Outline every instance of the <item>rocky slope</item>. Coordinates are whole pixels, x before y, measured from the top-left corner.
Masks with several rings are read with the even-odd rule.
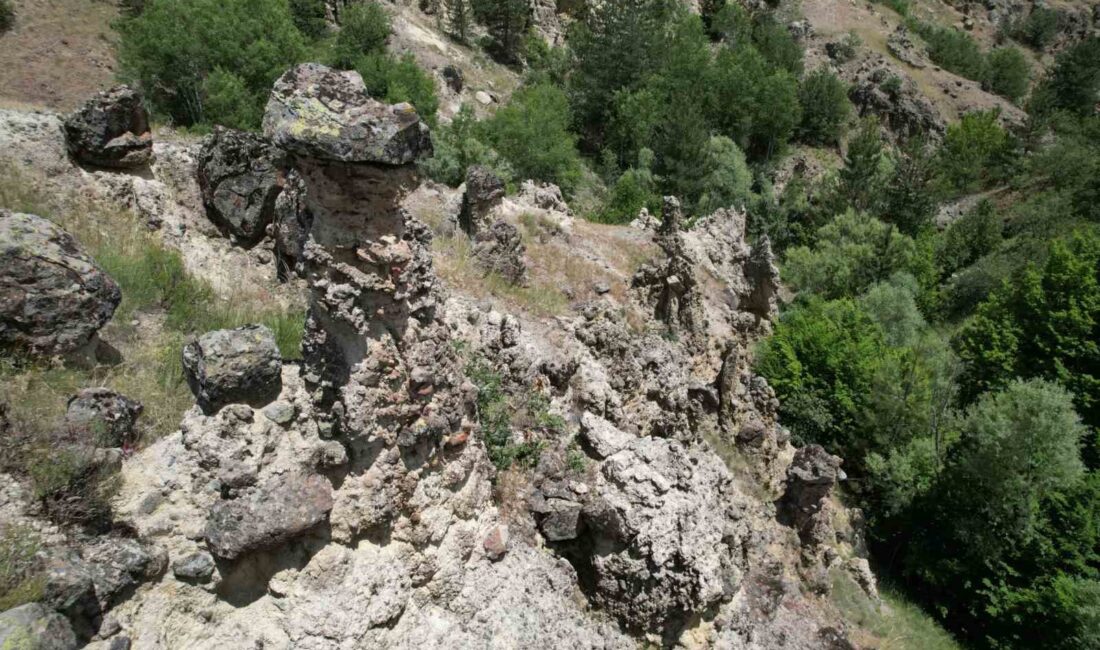
[[[796,454],[776,419],[773,393],[748,369],[749,347],[767,329],[776,307],[777,273],[767,248],[747,246],[743,213],[721,211],[685,230],[675,199],[667,199],[662,227],[601,228],[573,221],[555,188],[531,186],[514,199],[467,196],[479,218],[460,219],[462,200],[447,189],[418,187],[414,161],[430,149],[430,132],[407,105],[385,106],[367,98],[357,75],[305,64],[287,73],[274,88],[263,133],[276,153],[233,166],[236,137],[221,131],[201,143],[154,142],[151,164],[134,172],[84,169],[68,158],[59,116],[6,112],[0,120],[6,160],[52,173],[29,181],[71,188],[127,208],[183,252],[189,268],[221,286],[277,282],[273,235],[288,218],[299,227],[286,293],[303,284],[311,302],[301,362],[283,361],[263,328],[216,332],[184,350],[184,364],[199,402],[174,433],[124,459],[112,516],[125,535],[92,540],[57,530],[46,602],[68,616],[74,635],[94,648],[337,647],[633,647],[648,643],[709,647],[816,647],[844,643],[847,624],[824,602],[829,569],[854,572],[873,594],[873,578],[852,551],[856,537],[830,493],[840,476],[839,460],[808,449]],[[574,305],[552,318],[478,296],[477,282],[442,284],[432,265],[433,230],[411,213],[432,213],[442,246],[436,260],[446,267],[458,241],[493,242],[474,251],[474,264],[530,265],[523,241],[534,219],[544,237],[527,240],[533,254],[570,256],[604,270],[573,291]],[[511,418],[506,440],[493,439],[484,384],[475,384],[474,366],[496,378],[499,392],[538,418]],[[15,483],[4,506],[11,516],[48,531]],[[269,177],[290,201],[217,201],[216,196],[256,196]],[[525,446],[539,450],[532,461],[501,470],[500,451]],[[223,232],[258,218],[262,242]],[[203,178],[231,179],[201,198]],[[578,242],[588,232],[618,244],[595,246]]]

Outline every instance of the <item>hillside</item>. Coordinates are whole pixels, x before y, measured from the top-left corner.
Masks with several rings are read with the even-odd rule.
[[[1100,8],[1085,2],[719,2],[483,0],[144,0],[4,0],[15,20],[0,32],[0,566],[0,648],[297,648],[1089,648],[1100,647],[1100,455],[1096,391],[1100,377],[1100,188]]]

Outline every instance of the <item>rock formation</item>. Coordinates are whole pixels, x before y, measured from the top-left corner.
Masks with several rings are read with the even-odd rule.
[[[121,300],[120,288],[82,249],[69,234],[49,221],[38,216],[0,211],[0,349],[45,356],[66,354],[88,345],[101,327],[109,321]]]
[[[498,220],[489,227],[481,230],[476,234],[472,255],[477,264],[486,271],[498,274],[508,282],[517,285],[527,285],[527,265],[525,259],[525,249],[520,233],[516,227],[504,220]]]
[[[459,220],[462,228],[470,237],[474,237],[483,230],[489,227],[492,222],[489,218],[489,214],[492,210],[505,196],[504,182],[491,170],[483,166],[473,165],[466,172],[465,187]]]
[[[65,423],[70,435],[80,435],[98,447],[117,448],[133,445],[137,439],[136,422],[143,410],[142,404],[110,389],[100,387],[81,390],[68,401]]]
[[[153,145],[148,116],[139,92],[127,86],[118,86],[102,93],[90,100],[65,120],[64,128],[69,151],[76,160],[85,164],[107,168],[130,169],[148,164],[152,159]]]
[[[198,179],[207,213],[213,222],[239,244],[250,247],[265,235],[267,227],[273,220],[276,202],[284,183],[283,167],[285,163],[282,151],[268,143],[259,135],[216,126],[213,133],[205,139],[199,156]]]
[[[220,330],[207,333],[184,348],[182,354],[183,366],[187,380],[200,406],[208,413],[214,413],[226,404],[244,403],[259,407],[264,406],[275,398],[280,390],[281,358],[273,333],[264,326],[253,325],[230,330]]]

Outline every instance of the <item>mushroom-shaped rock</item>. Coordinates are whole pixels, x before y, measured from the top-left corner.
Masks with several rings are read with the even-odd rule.
[[[315,63],[305,63],[294,67],[277,80],[266,108],[263,126],[265,134],[272,138],[275,145],[294,153],[334,161],[406,165],[431,152],[430,132],[409,103],[388,105],[369,98],[360,74],[353,71],[340,71]]]
[[[121,299],[119,287],[80,247],[73,237],[46,219],[32,215],[0,211],[0,349],[12,349],[46,356],[71,352],[87,344],[101,327],[109,321]]]
[[[333,506],[332,488],[328,480],[320,475],[293,474],[277,478],[234,499],[220,501],[214,505],[207,520],[205,538],[214,554],[222,558],[232,560],[249,551],[273,547],[307,530],[323,521]]]
[[[30,603],[0,613],[0,648],[36,650],[72,650],[78,647],[76,636],[71,626],[65,617],[39,603]]]
[[[98,94],[66,119],[64,124],[67,146],[72,156],[81,163],[103,167],[123,169],[138,167],[150,162],[153,152],[153,145],[148,116],[142,102],[141,94],[136,90],[123,85]]]
[[[267,226],[272,223],[276,202],[284,183],[285,154],[258,134],[219,127],[203,141],[198,164],[198,179],[208,217],[237,243],[247,246],[257,243],[264,235]]]
[[[247,325],[240,328],[210,332],[184,347],[182,356],[185,375],[200,407],[208,414],[216,412],[225,404],[242,403],[261,408],[276,398],[281,390],[281,356],[272,331],[263,325]]]
[[[142,404],[108,388],[96,387],[81,390],[69,400],[65,419],[66,427],[70,433],[82,435],[90,443],[97,447],[120,447],[133,444],[136,440],[135,424],[143,409]]]

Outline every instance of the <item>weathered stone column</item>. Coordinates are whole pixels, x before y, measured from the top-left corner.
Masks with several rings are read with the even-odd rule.
[[[403,211],[399,202],[416,184],[416,159],[432,151],[428,128],[409,104],[386,105],[368,97],[359,73],[337,71],[318,64],[300,64],[277,80],[263,120],[266,135],[290,153],[290,164],[305,184],[304,203],[314,219],[302,251],[302,264],[312,295],[304,347],[306,380],[318,389],[315,397],[333,416],[333,422],[349,439],[353,454],[358,440],[379,440],[410,448],[420,441],[435,440],[461,422],[462,406],[439,404],[441,390],[453,385],[455,362],[445,329],[435,314],[437,286],[431,266],[429,230]]]

